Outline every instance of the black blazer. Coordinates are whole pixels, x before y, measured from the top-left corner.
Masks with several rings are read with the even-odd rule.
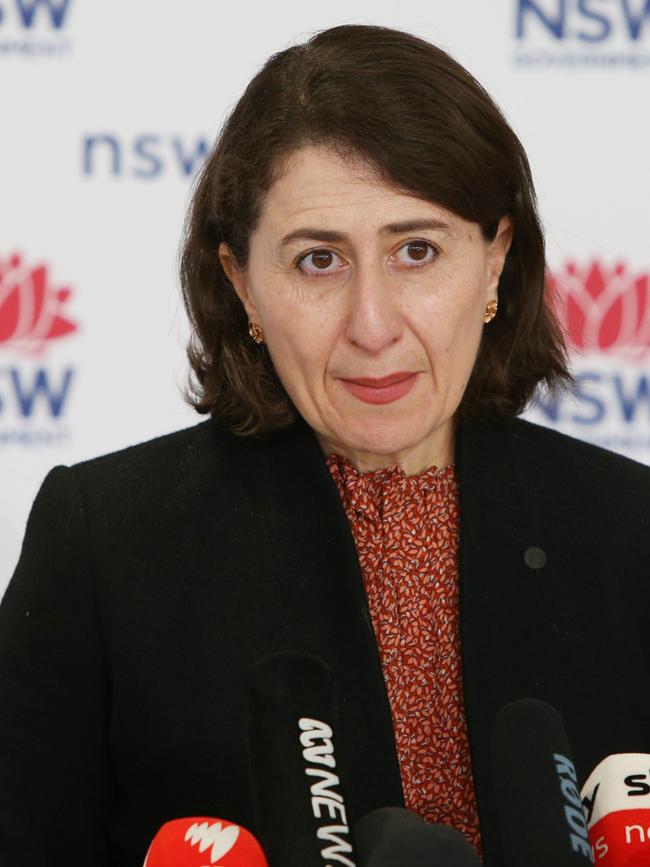
[[[353,540],[338,494],[314,436],[303,422],[262,442],[238,439],[212,421],[78,466],[51,471],[31,512],[21,558],[0,610],[0,863],[5,867],[140,866],[152,836],[166,819],[197,814],[226,818],[256,830],[247,765],[246,669],[267,652],[291,648],[326,660],[337,675],[341,719],[336,752],[346,784],[351,821],[379,806],[403,803],[388,702]],[[650,751],[650,692],[648,688],[650,468],[520,420],[466,425],[459,431],[456,456],[461,502],[461,623],[465,701],[486,865],[502,865],[500,833],[495,813],[490,750],[492,720],[502,704],[531,695],[553,702],[565,719],[581,781],[605,755],[620,751]],[[531,569],[524,557],[531,546],[545,551],[546,565]]]

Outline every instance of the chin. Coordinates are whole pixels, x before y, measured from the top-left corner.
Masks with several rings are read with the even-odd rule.
[[[406,419],[399,422],[388,422],[382,425],[375,422],[371,425],[350,427],[338,440],[349,449],[380,455],[396,455],[413,448],[424,442],[432,432],[430,427],[425,427],[420,425],[416,428]]]

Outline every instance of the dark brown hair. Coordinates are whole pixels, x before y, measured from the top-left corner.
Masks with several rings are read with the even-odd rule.
[[[239,434],[263,434],[291,423],[297,413],[276,375],[269,354],[248,337],[246,313],[222,267],[217,253],[220,242],[228,244],[241,268],[247,265],[249,241],[266,196],[290,155],[304,144],[319,144],[365,158],[395,188],[429,200],[481,226],[485,239],[493,240],[500,218],[509,214],[515,232],[500,281],[498,316],[484,331],[478,355],[459,410],[460,418],[521,413],[540,383],[552,389],[570,380],[562,336],[545,297],[545,254],[530,167],[521,143],[483,87],[444,51],[409,33],[376,26],[344,25],[320,32],[307,42],[273,55],[249,84],[230,115],[198,179],[187,222],[180,269],[183,295],[193,332],[187,351],[193,373],[188,398],[199,412],[214,412]]]

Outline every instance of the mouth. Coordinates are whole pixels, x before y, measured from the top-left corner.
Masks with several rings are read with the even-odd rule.
[[[364,377],[350,378],[341,378],[342,383],[352,395],[366,403],[375,404],[385,404],[394,402],[407,394],[415,384],[417,372],[405,371],[400,371],[385,377],[377,378]]]

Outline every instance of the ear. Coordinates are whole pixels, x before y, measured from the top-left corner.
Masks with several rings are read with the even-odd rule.
[[[498,300],[498,284],[512,240],[513,233],[512,222],[508,216],[504,216],[499,222],[495,237],[488,246],[487,271],[486,302],[493,300]]]
[[[221,265],[226,275],[243,305],[250,321],[259,324],[259,317],[254,303],[251,299],[248,282],[248,273],[246,269],[240,267],[230,247],[226,243],[221,242],[218,249],[218,253]]]

